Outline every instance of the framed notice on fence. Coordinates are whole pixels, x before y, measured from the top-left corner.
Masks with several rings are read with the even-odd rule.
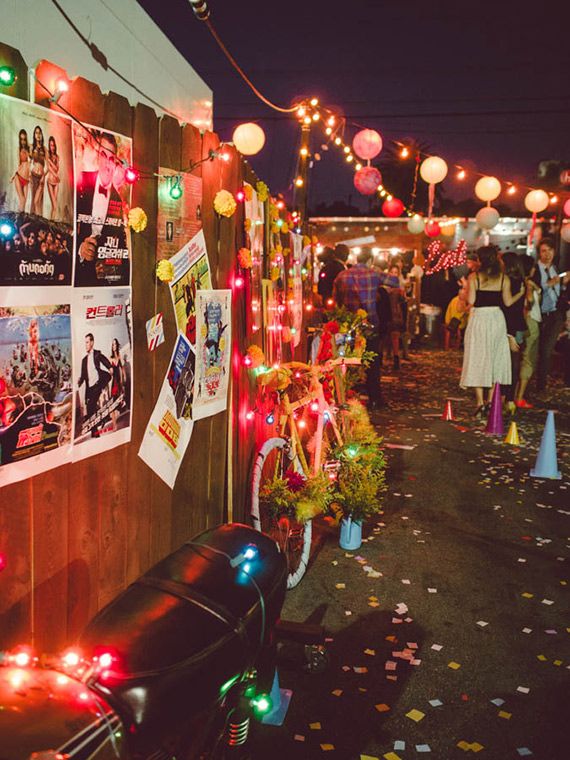
[[[157,173],[166,178],[158,183],[157,260],[171,257],[177,252],[202,229],[201,207],[202,201],[202,178],[187,172],[174,173],[171,169],[159,168]],[[178,198],[173,198],[170,191],[177,182],[183,194]]]

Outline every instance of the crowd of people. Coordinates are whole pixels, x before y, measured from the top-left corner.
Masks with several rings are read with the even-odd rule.
[[[460,386],[475,391],[475,416],[483,417],[489,409],[494,385],[499,382],[506,411],[513,413],[519,408],[531,408],[533,404],[526,397],[531,377],[535,379],[534,389],[538,398],[546,390],[556,344],[562,336],[564,383],[570,385],[570,272],[559,273],[554,263],[555,249],[554,241],[547,237],[540,240],[536,257],[509,251],[501,252],[496,246],[487,245],[468,255],[467,263],[460,272],[445,271],[437,295],[444,315],[443,334],[443,349],[460,348],[464,350]],[[382,404],[381,371],[387,357],[391,354],[393,371],[400,371],[400,357],[407,358],[409,343],[417,330],[417,308],[420,298],[421,269],[416,265],[404,276],[403,261],[395,256],[390,262],[374,259],[370,248],[362,248],[351,266],[348,246],[339,243],[334,249],[325,247],[320,256],[318,290],[324,308],[344,307],[351,311],[365,310],[372,330],[367,347],[377,355],[367,371],[367,391],[371,408]]]

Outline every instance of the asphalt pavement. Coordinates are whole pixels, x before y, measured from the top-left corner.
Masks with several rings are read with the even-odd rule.
[[[516,447],[484,432],[485,423],[473,418],[474,398],[458,387],[461,353],[426,349],[414,353],[398,374],[386,374],[382,382],[387,405],[372,418],[385,441],[388,486],[380,514],[366,525],[361,549],[348,553],[338,547],[338,527],[322,526],[312,565],[298,587],[288,593],[283,613],[285,619],[323,623],[328,634],[329,667],[322,673],[305,673],[300,652],[290,651],[280,669],[281,685],[294,691],[283,727],[258,727],[253,738],[252,757],[258,760],[269,758],[366,760],[451,759],[469,757],[472,753],[491,760],[568,760],[570,756],[570,496],[570,391],[557,381],[533,409],[515,415],[521,443]],[[562,480],[531,479],[548,409],[555,409],[557,460]],[[455,420],[445,422],[440,416],[449,397]]]

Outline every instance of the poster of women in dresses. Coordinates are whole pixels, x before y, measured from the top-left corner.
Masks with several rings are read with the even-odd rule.
[[[131,436],[132,361],[132,338],[130,288],[116,289],[99,289],[75,291],[73,302],[73,340],[74,366],[73,379],[75,412],[73,460],[76,461],[129,441]]]
[[[0,94],[0,235],[0,285],[67,285],[71,284],[74,220],[74,176],[71,119],[34,104]]]
[[[193,428],[192,409],[192,401],[195,379],[195,355],[194,350],[184,335],[179,333],[167,372],[156,404],[148,424],[138,453],[141,458],[169,487],[173,488],[183,457],[191,438]]]
[[[196,380],[194,388],[193,415],[195,420],[210,416],[224,410],[227,405],[227,396],[230,371],[231,345],[231,290],[201,290],[197,292],[196,311]]]
[[[72,357],[70,309],[68,305],[0,306],[0,487],[32,476],[49,469],[71,461],[72,393]]]
[[[132,163],[132,139],[115,133],[92,127],[85,128],[73,122],[73,131],[76,185],[75,285],[81,287],[114,286],[128,286],[130,282],[130,238],[127,222],[128,207],[130,203],[131,187],[125,180],[125,171]]]

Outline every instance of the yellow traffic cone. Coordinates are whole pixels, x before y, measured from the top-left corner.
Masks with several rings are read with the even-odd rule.
[[[511,421],[509,429],[506,437],[504,440],[505,443],[513,445],[518,446],[520,445],[520,441],[516,421]]]

